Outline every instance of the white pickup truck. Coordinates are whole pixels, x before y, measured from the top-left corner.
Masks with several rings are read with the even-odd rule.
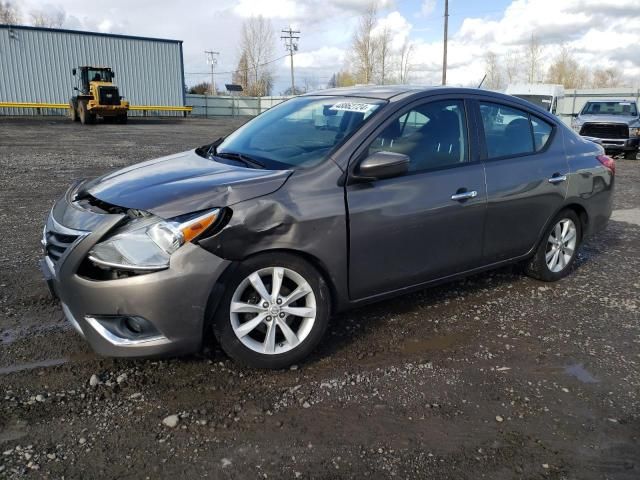
[[[572,128],[582,136],[597,138],[608,153],[623,154],[628,159],[637,159],[640,143],[640,117],[637,103],[633,100],[615,99],[589,100],[583,108],[572,121]]]

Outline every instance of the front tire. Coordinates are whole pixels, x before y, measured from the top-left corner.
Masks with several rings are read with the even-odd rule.
[[[278,253],[261,255],[246,260],[233,272],[213,321],[214,335],[227,355],[241,364],[255,368],[281,369],[296,363],[308,356],[320,341],[327,327],[330,314],[330,294],[327,286],[317,269],[301,258],[291,254]]]
[[[575,211],[566,208],[556,216],[547,229],[534,255],[525,267],[526,274],[536,279],[548,282],[556,281],[568,275],[575,260],[582,235],[581,223]]]
[[[638,156],[639,151],[638,150],[634,150],[632,151],[626,151],[624,154],[624,158],[628,160],[636,160]]]

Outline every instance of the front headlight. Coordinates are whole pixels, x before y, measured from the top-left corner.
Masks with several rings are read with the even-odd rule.
[[[629,136],[632,137],[636,137],[640,136],[640,127],[630,127],[629,130]]]
[[[170,256],[179,248],[187,242],[194,240],[210,227],[216,220],[219,213],[219,208],[204,213],[202,212],[175,220],[166,221],[155,217],[147,217],[133,220],[122,229],[112,236],[97,244],[90,250],[88,258],[95,264],[101,267],[113,268],[127,270],[136,270],[151,271],[164,269],[169,267]]]

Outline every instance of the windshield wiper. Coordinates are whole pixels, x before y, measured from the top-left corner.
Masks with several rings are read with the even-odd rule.
[[[257,160],[248,156],[244,154],[233,152],[216,152],[215,156],[223,158],[227,158],[232,160],[236,160],[241,162],[248,166],[261,169],[265,169],[265,165]]]

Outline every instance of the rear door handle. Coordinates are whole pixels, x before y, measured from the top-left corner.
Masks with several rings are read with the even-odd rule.
[[[548,179],[549,184],[550,183],[555,184],[563,182],[567,180],[567,176],[565,175],[555,175]]]
[[[467,191],[469,192],[456,193],[451,196],[451,200],[457,201],[461,201],[474,198],[477,197],[478,193],[477,191]]]

